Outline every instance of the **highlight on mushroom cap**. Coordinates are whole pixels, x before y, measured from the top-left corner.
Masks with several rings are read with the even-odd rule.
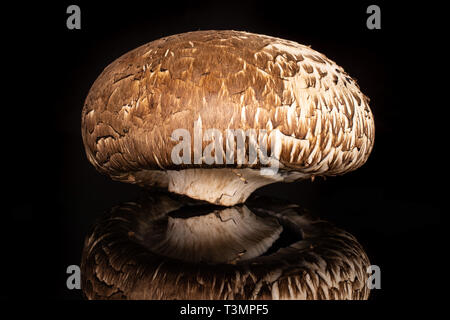
[[[170,36],[148,43],[125,54],[106,67],[90,89],[82,113],[82,133],[87,157],[97,170],[116,180],[143,185],[164,187],[173,192],[217,204],[231,206],[237,203],[243,203],[254,190],[266,184],[281,181],[287,182],[319,176],[339,175],[356,169],[366,162],[374,144],[374,120],[366,97],[352,78],[334,62],[308,46],[273,37],[237,31],[213,31],[191,32]],[[261,174],[263,168],[274,168],[272,174]]]

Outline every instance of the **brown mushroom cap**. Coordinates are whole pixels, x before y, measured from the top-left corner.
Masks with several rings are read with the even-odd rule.
[[[367,285],[369,261],[362,247],[352,235],[308,214],[297,205],[259,198],[249,203],[245,213],[245,205],[221,209],[208,206],[203,209],[192,200],[165,194],[153,193],[137,202],[125,204],[115,207],[95,224],[85,241],[81,262],[82,289],[87,299],[367,299],[370,291]],[[198,218],[211,216],[211,212],[222,212],[235,209],[238,216],[254,215],[271,229],[272,224],[283,229],[277,241],[251,257],[218,262],[216,258],[221,253],[228,256],[230,246],[244,247],[255,242],[244,239],[224,245],[222,241],[217,241],[221,236],[185,237],[185,233],[170,236],[187,239],[188,244],[181,244],[191,252],[194,247],[203,259],[192,259],[184,254],[179,254],[180,244],[169,241],[160,242],[160,236],[148,237],[175,211],[179,219],[186,219],[188,228],[203,229],[200,234],[207,232],[209,227]],[[222,229],[235,233],[237,227],[223,219]],[[254,240],[265,242],[266,230],[253,234]],[[163,225],[167,233],[174,233],[169,222]],[[206,240],[215,241],[215,245],[202,248]],[[185,214],[193,210],[198,211],[198,215]],[[245,230],[239,230],[238,235],[246,235]],[[215,248],[216,253],[207,252]],[[166,247],[162,251],[161,244]]]
[[[368,104],[369,100],[360,90],[356,82],[345,73],[343,69],[322,54],[308,47],[294,42],[268,36],[236,31],[197,31],[166,37],[146,44],[125,54],[106,67],[90,89],[82,113],[82,135],[88,159],[101,172],[107,174],[116,180],[144,185],[155,185],[165,187],[171,191],[222,205],[232,205],[244,201],[255,188],[277,181],[291,181],[324,175],[339,175],[360,167],[367,159],[372,149],[374,140],[374,120]],[[265,178],[258,173],[262,163],[237,165],[217,164],[174,164],[170,154],[177,143],[171,137],[175,129],[184,128],[194,137],[193,123],[200,123],[203,129],[214,128],[223,132],[227,129],[246,129],[266,130],[267,151],[279,160],[279,174]],[[272,150],[271,145],[276,138],[280,147]],[[202,151],[211,142],[202,141]],[[194,143],[190,154],[194,156]],[[227,147],[224,140],[223,151]]]

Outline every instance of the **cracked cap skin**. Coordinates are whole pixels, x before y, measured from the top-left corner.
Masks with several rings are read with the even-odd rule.
[[[91,87],[82,111],[82,135],[87,157],[97,170],[116,180],[147,186],[160,186],[173,192],[217,204],[229,206],[244,202],[255,189],[267,184],[280,181],[288,182],[320,176],[340,175],[356,169],[365,163],[373,147],[375,130],[373,116],[369,107],[369,100],[360,90],[359,86],[342,68],[319,52],[298,43],[268,36],[236,31],[213,31],[190,32],[166,37],[143,45],[125,54],[106,67]],[[173,131],[180,128],[186,129],[194,138],[194,123],[200,124],[203,130],[214,128],[224,133],[226,129],[265,130],[268,153],[279,159],[279,171],[273,176],[265,177],[258,174],[262,163],[237,165],[217,164],[174,164],[170,153],[178,142],[171,138]],[[194,156],[194,144],[191,143],[191,156]],[[202,150],[211,142],[203,141]],[[278,147],[271,150],[273,139]],[[227,148],[224,138],[223,151]]]

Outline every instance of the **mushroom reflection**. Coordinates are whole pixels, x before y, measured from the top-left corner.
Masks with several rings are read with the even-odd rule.
[[[269,199],[253,197],[244,205],[229,207],[216,206],[189,198],[165,193],[149,193],[136,202],[125,203],[113,208],[95,224],[86,239],[82,257],[82,270],[83,292],[88,299],[368,299],[369,289],[366,284],[369,261],[362,247],[352,235],[326,222],[313,217],[297,205]]]

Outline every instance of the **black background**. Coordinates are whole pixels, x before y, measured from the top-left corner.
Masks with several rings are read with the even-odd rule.
[[[66,289],[67,265],[79,264],[84,237],[95,218],[114,205],[135,198],[140,191],[138,187],[113,181],[95,171],[84,154],[80,128],[82,105],[91,85],[104,68],[115,59],[132,49],[163,36],[195,30],[224,29],[241,30],[284,38],[308,45],[335,61],[357,80],[363,92],[369,97],[376,124],[375,146],[367,163],[359,169],[343,176],[286,184],[273,184],[260,189],[256,193],[287,199],[297,203],[355,235],[366,250],[372,264],[380,265],[382,290],[373,290],[369,302],[371,306],[392,306],[415,299],[438,302],[442,285],[447,284],[441,239],[441,208],[437,182],[439,177],[432,168],[442,168],[444,153],[436,146],[443,137],[434,131],[444,105],[432,107],[425,87],[432,81],[429,69],[434,68],[425,57],[425,44],[431,40],[425,29],[432,18],[427,9],[405,4],[395,6],[386,2],[330,3],[319,1],[237,1],[183,2],[163,1],[90,3],[86,1],[61,2],[57,4],[31,4],[15,3],[14,8],[3,12],[4,50],[7,54],[3,75],[13,86],[6,92],[4,126],[14,128],[3,132],[4,155],[11,162],[3,168],[7,188],[5,214],[12,218],[12,223],[3,223],[6,250],[9,258],[2,263],[4,283],[11,284],[1,294],[3,298],[58,299],[82,299],[80,291]],[[367,30],[366,25],[366,7],[377,3],[381,8],[382,30]],[[81,30],[67,30],[66,25],[66,7],[75,3],[81,7]]]

